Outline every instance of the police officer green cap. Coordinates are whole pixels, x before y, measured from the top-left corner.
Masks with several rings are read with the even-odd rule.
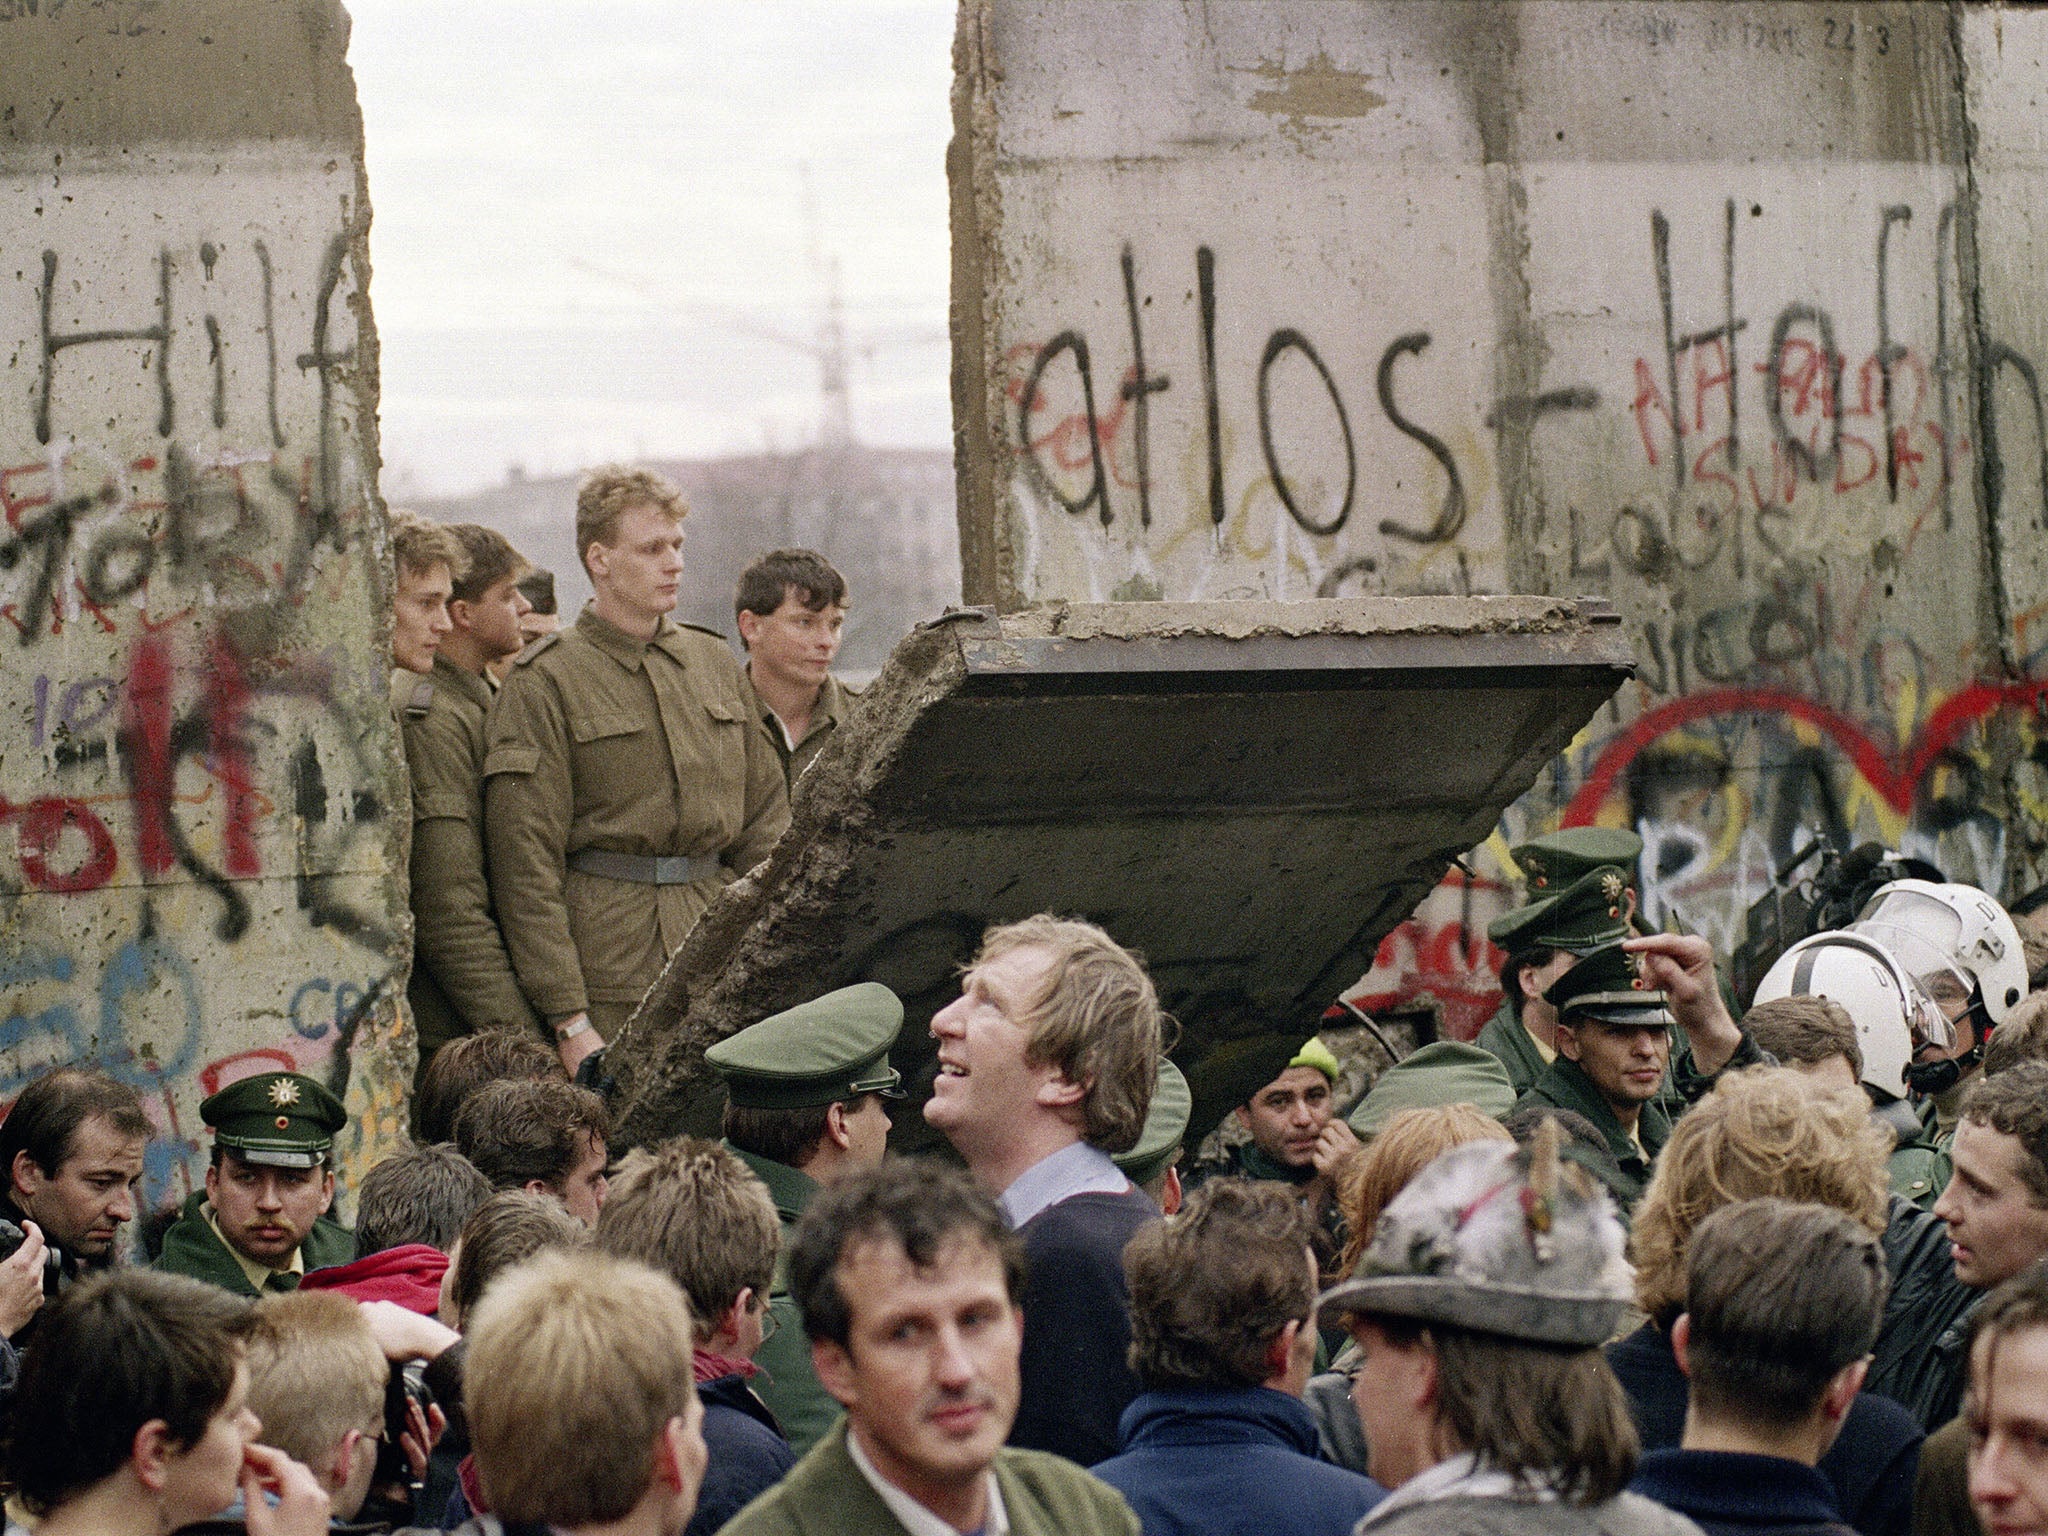
[[[1530,898],[1553,894],[1573,884],[1601,866],[1618,866],[1624,870],[1629,886],[1634,886],[1634,871],[1643,851],[1643,840],[1631,830],[1601,827],[1577,827],[1560,830],[1512,847],[1509,855],[1523,874]]]
[[[1134,1184],[1144,1186],[1160,1175],[1183,1146],[1193,1100],[1186,1077],[1172,1061],[1162,1058],[1149,1111],[1137,1143],[1128,1151],[1111,1156],[1114,1163]]]
[[[1561,1024],[1601,1022],[1631,1027],[1671,1025],[1667,993],[1651,988],[1641,971],[1640,960],[1617,941],[1591,951],[1544,992],[1545,1001],[1557,1010]]]
[[[347,1123],[347,1113],[341,1101],[316,1079],[296,1072],[272,1071],[243,1078],[206,1098],[200,1105],[201,1120],[214,1129],[216,1145],[231,1151],[247,1163],[297,1169],[311,1168],[325,1164],[335,1136]]]
[[[1472,1044],[1438,1040],[1419,1048],[1386,1070],[1346,1119],[1355,1133],[1366,1139],[1378,1134],[1395,1115],[1407,1109],[1469,1103],[1498,1120],[1511,1112],[1517,1098],[1504,1066],[1494,1054]]]
[[[1617,865],[1591,869],[1563,891],[1497,918],[1488,926],[1489,937],[1512,957],[1543,948],[1566,950],[1579,955],[1629,936],[1626,873]]]
[[[1199,1144],[1232,1112],[1285,1072],[1313,1037],[1297,1031],[1249,1036],[1221,1043],[1192,1065],[1188,1077],[1192,1103],[1188,1133],[1192,1143]]]
[[[705,1058],[725,1079],[730,1100],[737,1108],[796,1109],[819,1107],[872,1094],[902,1097],[900,1074],[887,1061],[904,1019],[903,1003],[890,988],[874,981],[844,987],[760,1021],[709,1047]]]

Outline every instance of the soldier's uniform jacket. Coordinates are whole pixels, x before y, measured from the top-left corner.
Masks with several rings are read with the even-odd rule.
[[[431,1052],[460,1035],[488,1028],[533,1029],[540,1022],[519,987],[491,903],[483,846],[483,783],[487,718],[496,685],[437,655],[430,676],[396,673],[393,691],[411,781],[412,835],[409,863],[415,958],[407,991],[418,1029],[422,1064]]]
[[[514,664],[491,712],[485,765],[485,828],[492,890],[507,948],[525,994],[551,1023],[599,1005],[620,1018],[639,1000],[719,888],[764,858],[788,823],[788,800],[781,765],[755,719],[739,665],[720,636],[665,619],[648,642],[632,637],[586,609],[571,629],[535,641]],[[571,869],[567,864],[585,850],[647,858],[697,857],[717,866],[690,883],[650,884]]]
[[[753,689],[750,675],[742,672],[754,715],[783,766],[786,783],[792,790],[797,779],[821,751],[829,734],[843,723],[860,696],[859,692],[828,674],[812,713],[805,735],[792,746],[781,720]]]
[[[292,1267],[263,1274],[265,1267],[241,1258],[227,1244],[208,1217],[210,1209],[203,1191],[195,1191],[187,1198],[177,1220],[165,1231],[162,1250],[152,1268],[201,1280],[246,1297],[296,1289],[305,1272],[350,1262],[357,1256],[354,1232],[325,1215],[318,1217],[294,1255]]]
[[[1549,1065],[1536,1041],[1505,999],[1481,1030],[1474,1043],[1500,1060],[1517,1095],[1527,1092]]]

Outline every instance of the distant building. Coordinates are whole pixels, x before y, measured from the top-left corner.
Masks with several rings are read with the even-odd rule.
[[[677,617],[736,637],[731,602],[737,575],[754,557],[772,548],[796,546],[818,549],[847,576],[852,599],[838,671],[857,682],[874,673],[910,627],[960,602],[960,568],[951,456],[947,452],[849,446],[701,461],[644,460],[679,485],[692,508],[684,527],[686,568]],[[480,523],[503,532],[528,558],[555,571],[562,615],[572,620],[590,591],[574,549],[573,509],[578,476],[531,477],[515,471],[504,484],[460,497],[409,499],[410,506],[439,521]]]

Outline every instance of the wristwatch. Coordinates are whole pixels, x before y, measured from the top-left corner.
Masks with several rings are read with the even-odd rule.
[[[555,1026],[554,1032],[558,1042],[566,1042],[590,1030],[592,1026],[587,1016],[579,1016],[570,1023]]]

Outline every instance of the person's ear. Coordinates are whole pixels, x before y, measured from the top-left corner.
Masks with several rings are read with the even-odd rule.
[[[446,609],[451,620],[456,628],[465,631],[471,628],[471,606],[467,600],[451,597],[446,604]]]
[[[1090,1086],[1088,1082],[1073,1083],[1063,1072],[1055,1071],[1040,1084],[1034,1099],[1041,1106],[1054,1109],[1067,1109],[1079,1106],[1087,1096]]]
[[[1270,1380],[1285,1376],[1291,1368],[1294,1345],[1303,1325],[1300,1319],[1294,1319],[1285,1324],[1269,1343],[1265,1351],[1264,1363],[1266,1380]]]
[[[1160,1202],[1162,1215],[1169,1216],[1177,1214],[1183,1204],[1184,1196],[1183,1187],[1177,1167],[1169,1167],[1166,1174]]]
[[[857,1405],[859,1398],[857,1374],[847,1348],[834,1341],[820,1339],[812,1341],[811,1348],[814,1374],[830,1396],[843,1407],[850,1410]]]
[[[749,610],[741,609],[736,616],[737,628],[744,645],[750,650],[753,639],[758,637],[763,617]]]
[[[746,1318],[755,1301],[756,1293],[752,1287],[742,1287],[731,1305],[720,1318],[717,1329],[718,1336],[738,1339]]]
[[[826,1137],[840,1151],[850,1150],[851,1136],[847,1124],[847,1112],[845,1104],[836,1102],[827,1108]]]
[[[1576,1028],[1559,1022],[1554,1033],[1553,1044],[1557,1054],[1565,1059],[1575,1063],[1580,1062],[1580,1051]]]
[[[322,1168],[322,1199],[319,1214],[324,1216],[331,1210],[335,1194],[336,1182],[331,1168]]]
[[[331,1493],[346,1487],[354,1468],[354,1459],[358,1448],[366,1438],[360,1430],[350,1429],[335,1447],[328,1466],[324,1472],[316,1468],[312,1469]]]
[[[1690,1319],[1689,1313],[1682,1313],[1674,1321],[1670,1330],[1670,1340],[1676,1362],[1682,1374],[1689,1377]]]
[[[1831,1379],[1822,1397],[1822,1412],[1827,1423],[1834,1424],[1841,1423],[1861,1390],[1871,1362],[1871,1357],[1866,1356],[1847,1365]]]
[[[1240,1126],[1249,1131],[1251,1129],[1250,1106],[1248,1102],[1236,1107],[1232,1112]]]
[[[8,1172],[10,1191],[33,1197],[46,1176],[27,1149],[17,1151]]]
[[[166,1419],[156,1418],[147,1421],[137,1429],[131,1441],[130,1462],[138,1479],[147,1491],[160,1494],[167,1482],[170,1464],[179,1453]]]

